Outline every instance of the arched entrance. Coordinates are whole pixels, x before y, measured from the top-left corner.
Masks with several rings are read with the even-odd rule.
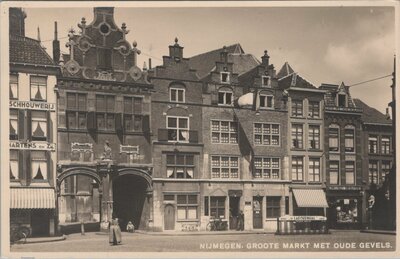
[[[135,229],[146,229],[148,220],[150,216],[150,203],[147,195],[150,189],[148,180],[138,174],[130,173],[125,173],[113,179],[113,217],[119,218],[120,227],[125,232],[127,223],[130,221],[135,225]]]

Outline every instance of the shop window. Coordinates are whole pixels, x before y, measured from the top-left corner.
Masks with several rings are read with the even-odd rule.
[[[320,118],[320,106],[319,102],[315,101],[309,101],[308,112],[308,117],[311,118]]]
[[[315,158],[310,157],[309,160],[309,182],[320,182],[320,158],[317,157]]]
[[[292,140],[292,148],[296,148],[299,149],[303,148],[303,125],[301,124],[292,124],[291,132]]]
[[[352,126],[346,126],[345,131],[345,152],[354,152],[355,150],[355,128]]]
[[[39,76],[30,76],[30,88],[31,100],[34,101],[46,101],[47,97],[47,77]]]
[[[212,143],[236,144],[238,143],[238,126],[237,122],[231,121],[225,121],[211,120],[211,125]]]
[[[31,151],[31,175],[33,180],[43,180],[47,179],[48,170],[47,165],[46,151]]]
[[[179,153],[181,154],[168,154],[166,155],[167,173],[167,177],[170,178],[194,178],[194,168],[195,170],[194,161],[194,155],[190,154],[183,154]]]
[[[221,156],[212,156],[211,159],[211,178],[239,178],[239,158],[237,157]]]
[[[339,151],[339,127],[335,125],[331,125],[329,128],[329,151],[333,151],[335,152]]]
[[[312,149],[320,149],[320,126],[316,125],[309,125],[309,148]]]
[[[167,123],[168,137],[168,141],[187,142],[189,141],[189,118],[187,117],[167,116]]]
[[[391,167],[391,161],[387,160],[383,160],[381,163],[381,171],[380,180],[379,178],[380,183],[383,183],[386,179],[386,178],[388,175],[390,171]]]
[[[224,88],[225,90],[220,89],[218,92],[218,104],[221,105],[232,105],[233,101],[233,94],[231,90]]]
[[[345,164],[345,180],[347,185],[354,185],[355,183],[355,162],[353,161],[346,161]]]
[[[301,100],[292,100],[292,104],[291,106],[292,110],[291,115],[294,117],[303,117],[303,101]]]
[[[10,150],[10,180],[17,180],[19,177],[19,151],[17,150]]]
[[[9,85],[10,87],[9,92],[10,90],[9,98],[12,99],[18,99],[18,74],[10,74],[10,78]]]
[[[337,223],[357,223],[358,221],[358,203],[357,199],[337,199],[335,204],[336,214]]]
[[[254,175],[253,173],[254,178],[276,179],[280,179],[280,160],[281,159],[277,158],[258,157],[254,158]]]
[[[198,219],[198,196],[196,195],[177,195],[177,219],[180,220],[189,220]]]
[[[293,157],[292,158],[292,180],[295,181],[303,181],[303,157],[299,156],[295,156]]]
[[[386,136],[382,136],[381,141],[381,153],[384,154],[390,154],[390,137]]]
[[[226,197],[216,197],[212,196],[211,198],[210,196],[210,207],[209,212],[210,210],[210,216],[216,218],[225,218],[225,203]]]
[[[220,75],[220,79],[221,83],[229,83],[230,81],[230,73],[228,72],[221,72]]]
[[[31,128],[31,132],[32,140],[37,141],[46,141],[48,132],[47,131],[47,113],[44,111],[32,111]]]
[[[281,197],[279,196],[267,196],[266,199],[266,217],[269,218],[276,218],[280,217],[280,205]]]
[[[378,140],[377,136],[369,136],[368,141],[368,147],[369,153],[374,154],[376,154],[378,151],[378,143],[377,138]]]
[[[70,129],[86,129],[87,127],[87,96],[86,94],[74,93],[67,93],[67,127]]]
[[[96,113],[97,129],[102,130],[115,130],[115,113],[114,115],[115,109],[115,96],[107,95],[96,95]]]
[[[142,116],[143,108],[143,98],[139,97],[124,97],[124,127],[125,131],[130,132],[139,132],[143,130],[143,114]]]
[[[272,95],[266,95],[260,94],[259,99],[260,97],[260,108],[273,108],[273,100],[274,100]]]
[[[18,140],[18,110],[14,109],[10,109],[10,136],[10,140]]]
[[[330,161],[329,164],[329,183],[333,185],[335,185],[339,184],[339,161]]]
[[[170,101],[173,102],[185,102],[185,89],[183,88],[172,88],[171,86],[170,91]]]
[[[278,124],[256,123],[254,125],[254,141],[256,145],[277,146],[281,145],[280,144],[280,125]]]
[[[374,160],[370,160],[369,163],[369,183],[372,184],[378,184],[378,161]]]
[[[271,80],[270,76],[262,76],[262,86],[265,87],[271,87]]]

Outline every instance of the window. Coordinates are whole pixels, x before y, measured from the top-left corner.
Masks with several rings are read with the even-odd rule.
[[[226,197],[210,197],[210,216],[216,218],[225,218],[225,203]]]
[[[260,108],[273,108],[273,96],[271,95],[266,95],[260,94]]]
[[[292,116],[295,117],[302,117],[303,115],[303,101],[301,100],[292,100]]]
[[[10,81],[9,83],[10,87],[10,91],[9,98],[12,99],[18,99],[18,74],[10,74]]]
[[[291,128],[292,136],[292,148],[303,148],[303,125],[301,124],[292,124],[292,130]]]
[[[314,158],[310,157],[309,160],[309,182],[320,182],[320,158],[316,157]]]
[[[10,140],[18,140],[18,110],[14,109],[10,109]]]
[[[335,127],[330,127],[329,130],[329,151],[339,151],[339,128]]]
[[[353,126],[346,126],[345,131],[345,152],[354,152],[355,150],[355,140],[354,142],[355,134],[355,130]]]
[[[391,161],[385,160],[384,159],[381,163],[381,171],[380,180],[379,178],[380,183],[383,183],[385,180],[390,171],[391,167]]]
[[[388,136],[382,136],[381,141],[381,153],[384,154],[390,154],[390,137]]]
[[[181,88],[170,88],[170,101],[173,102],[185,102],[185,89]]]
[[[32,140],[41,141],[46,141],[47,139],[47,113],[44,111],[32,111],[32,118],[31,125],[32,133],[31,131]]]
[[[188,142],[189,140],[189,118],[185,117],[184,117],[167,116],[167,120],[168,140],[171,141],[184,142]]]
[[[30,76],[30,82],[31,100],[36,101],[46,101],[47,97],[47,79],[46,77],[38,76]]]
[[[112,68],[112,51],[111,49],[99,48],[97,49],[98,59],[98,67],[99,69],[108,70]]]
[[[262,76],[262,86],[265,87],[271,87],[271,82],[270,78],[271,80],[270,76]]]
[[[299,156],[295,156],[293,157],[292,158],[292,180],[295,181],[303,181],[303,157]]]
[[[309,105],[308,116],[310,118],[319,118],[320,116],[320,107],[319,102],[315,101],[309,101]]]
[[[254,165],[255,169],[254,174],[254,178],[278,179],[280,178],[280,159],[278,158],[267,158],[257,157],[255,158],[254,159]]]
[[[231,121],[221,121],[213,120],[212,119],[211,124],[212,143],[224,143],[237,144],[238,142],[238,126],[237,122]]]
[[[309,148],[312,149],[320,149],[320,126],[316,125],[309,125]]]
[[[378,161],[374,160],[370,160],[369,163],[369,183],[372,184],[378,184]]]
[[[177,195],[177,219],[180,220],[186,220],[197,219],[198,217],[197,210],[198,212],[198,199],[197,195]]]
[[[221,75],[220,80],[221,78],[221,83],[229,83],[230,81],[230,73],[228,72],[221,72],[220,75]]]
[[[377,136],[369,136],[368,141],[369,153],[376,154],[378,150],[378,146],[377,148],[378,143],[377,140]]]
[[[76,93],[67,93],[67,127],[70,129],[86,129],[87,127],[86,113],[87,109],[87,96],[86,94]]]
[[[258,123],[254,123],[254,140],[256,145],[280,146],[280,128],[279,124]]]
[[[212,156],[211,159],[211,168],[212,166],[211,174],[211,178],[238,178],[239,176],[239,162],[238,157],[220,156]]]
[[[194,176],[194,155],[190,154],[168,154],[166,155],[167,167],[167,177],[170,178],[193,178]]]
[[[275,218],[280,217],[280,205],[281,197],[279,196],[267,196],[266,199],[266,209],[267,207],[266,216],[268,218]]]
[[[219,90],[218,95],[218,104],[221,105],[232,105],[233,99],[233,95],[232,91],[228,90]]]
[[[340,107],[344,107],[348,106],[346,104],[346,94],[342,93],[340,93],[337,95],[338,101],[338,106]]]
[[[43,180],[47,179],[47,163],[46,152],[44,151],[31,151],[31,169],[32,167],[31,175],[33,180]]]
[[[110,95],[96,95],[96,114],[97,128],[100,130],[115,130],[115,117],[114,113],[115,109],[115,97]]]
[[[19,177],[19,154],[18,150],[10,150],[10,180],[17,180]]]
[[[339,184],[339,161],[330,161],[329,164],[329,183],[333,185],[335,185]]]
[[[346,184],[350,185],[354,185],[355,183],[355,162],[353,161],[346,161],[345,164],[345,170]]]
[[[142,131],[142,123],[143,115],[142,117],[143,102],[143,98],[139,97],[124,97],[124,127],[125,131],[129,132]]]

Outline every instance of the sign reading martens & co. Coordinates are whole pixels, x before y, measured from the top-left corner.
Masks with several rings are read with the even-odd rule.
[[[9,145],[10,149],[27,150],[38,150],[53,151],[53,153],[56,149],[56,145],[55,143],[35,142],[26,142],[10,141]]]
[[[39,102],[31,101],[26,101],[10,100],[9,103],[9,108],[24,109],[44,110],[47,111],[56,111],[56,104],[54,103]]]

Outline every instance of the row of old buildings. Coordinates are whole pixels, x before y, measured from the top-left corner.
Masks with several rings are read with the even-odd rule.
[[[246,230],[259,229],[275,232],[278,217],[285,215],[315,215],[327,217],[330,227],[359,229],[367,224],[368,197],[388,181],[387,177],[394,164],[393,153],[392,121],[378,111],[350,95],[349,87],[344,84],[323,84],[317,87],[302,77],[287,63],[277,72],[267,52],[259,59],[247,53],[237,44],[186,58],[178,39],[171,45],[160,66],[139,68],[137,63],[138,47],[126,41],[127,27],[124,23],[120,27],[114,23],[114,9],[97,7],[90,25],[83,17],[79,24],[80,32],[70,31],[66,44],[70,53],[61,55],[56,26],[53,44],[53,58],[49,56],[39,41],[26,36],[24,30],[25,13],[19,8],[10,8],[10,225],[28,225],[34,235],[54,235],[60,227],[82,222],[104,228],[111,217],[118,217],[123,228],[131,220],[136,228],[154,231],[174,230],[181,231],[204,230],[211,218],[219,218],[227,222],[230,229],[236,229],[238,214],[243,210]]]

